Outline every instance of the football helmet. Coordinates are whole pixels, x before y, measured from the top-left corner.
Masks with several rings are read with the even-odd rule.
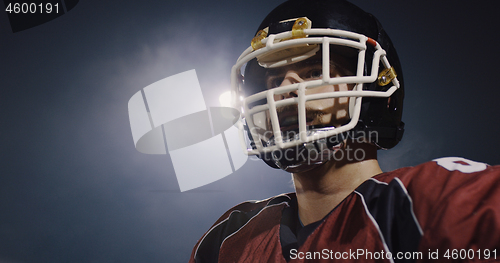
[[[239,57],[231,72],[232,98],[236,108],[240,109],[242,116],[239,128],[243,146],[247,154],[259,156],[270,166],[292,172],[306,171],[327,161],[334,151],[340,148],[346,139],[355,139],[375,144],[380,149],[391,149],[401,140],[405,124],[401,121],[404,92],[401,66],[393,44],[377,19],[349,2],[342,0],[289,0],[276,8],[264,19],[250,45]]]

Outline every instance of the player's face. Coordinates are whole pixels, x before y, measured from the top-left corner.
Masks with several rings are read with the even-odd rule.
[[[339,127],[349,121],[349,99],[345,97],[337,98],[321,99],[306,102],[306,119],[308,127],[321,127],[330,126]],[[268,89],[279,87],[322,78],[322,67],[321,58],[317,55],[305,61],[279,68],[268,70],[266,74],[266,84]],[[298,108],[296,104],[277,108],[279,124],[282,131],[298,130]],[[321,93],[352,90],[353,85],[343,84],[337,85],[329,85],[306,89],[305,94],[309,95]],[[336,77],[352,75],[345,62],[338,58],[339,61],[331,61],[330,66],[330,77]],[[274,100],[282,100],[287,98],[298,97],[296,90],[282,94],[274,95]],[[268,115],[268,126],[271,127],[270,119]]]

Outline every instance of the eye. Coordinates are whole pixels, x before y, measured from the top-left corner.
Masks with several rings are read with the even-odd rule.
[[[282,77],[272,77],[274,78],[269,78],[267,82],[267,88],[270,89],[278,87],[283,83],[284,78]]]
[[[309,74],[308,72],[307,78],[312,79],[317,79],[322,78],[322,69],[314,69],[310,71],[309,70]]]

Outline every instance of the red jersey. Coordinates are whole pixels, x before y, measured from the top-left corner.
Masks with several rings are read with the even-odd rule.
[[[408,167],[377,175],[362,184],[348,196],[322,220],[303,227],[298,218],[296,195],[292,193],[280,195],[263,201],[242,203],[227,211],[198,242],[193,250],[190,262],[326,262],[334,260],[345,262],[439,262],[500,261],[500,166],[491,166],[456,157],[438,159],[415,167]]]

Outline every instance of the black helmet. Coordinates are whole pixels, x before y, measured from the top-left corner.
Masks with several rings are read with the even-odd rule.
[[[250,47],[241,55],[232,71],[232,82],[234,98],[240,103],[244,121],[241,129],[246,131],[251,143],[248,153],[260,155],[271,166],[293,171],[294,161],[287,162],[283,149],[299,146],[321,152],[325,147],[330,149],[346,138],[363,138],[383,149],[393,148],[401,139],[404,131],[404,124],[401,120],[404,92],[404,86],[401,67],[398,56],[389,37],[375,17],[356,6],[344,0],[289,0],[271,11],[259,27]],[[308,120],[304,103],[315,100],[341,97],[349,98],[349,118],[339,125],[312,125]],[[327,76],[313,79],[306,84],[297,84],[279,87],[269,86],[269,73],[294,64],[307,65],[307,61],[314,59],[320,60]],[[295,104],[297,115],[296,120],[298,128],[292,135],[285,129],[276,109],[281,107],[290,109]],[[322,97],[306,95],[304,91],[327,85],[335,85],[341,83],[351,84],[349,91],[328,93],[333,96]],[[346,67],[350,73],[332,76],[331,70],[336,66],[335,61],[344,61],[338,68]],[[275,99],[276,95],[292,92],[296,92],[293,97]],[[240,74],[244,65],[244,78]],[[324,63],[327,58],[330,62]]]

